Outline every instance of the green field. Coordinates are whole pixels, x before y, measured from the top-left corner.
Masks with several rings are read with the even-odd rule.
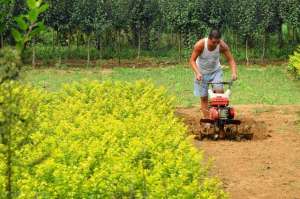
[[[111,81],[117,81],[130,82],[142,79],[150,80],[158,86],[162,86],[166,88],[170,94],[176,96],[176,100],[177,106],[192,106],[198,104],[199,98],[193,96],[193,75],[192,71],[189,67],[181,65],[176,66],[151,68],[144,68],[138,69],[117,67],[113,69],[89,68],[91,69],[75,68],[59,69],[53,68],[31,69],[24,72],[23,77],[23,81],[30,83],[38,87],[44,88],[50,91],[56,91],[60,89],[63,84],[75,81],[86,80]],[[293,79],[287,74],[285,66],[266,66],[268,67],[254,66],[249,67],[243,66],[238,66],[239,78],[234,84],[232,98],[232,104],[274,104],[278,105],[285,104],[300,104],[300,82]],[[228,80],[230,76],[230,69],[224,68],[225,76],[224,80]]]

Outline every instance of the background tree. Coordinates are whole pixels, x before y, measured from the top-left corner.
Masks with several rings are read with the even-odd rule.
[[[262,46],[261,59],[263,60],[265,57],[266,46],[268,46],[270,38],[270,34],[268,34],[268,33],[277,31],[276,30],[277,25],[278,26],[275,21],[276,21],[276,10],[273,5],[274,1],[275,0],[257,0],[256,17],[256,26],[257,24],[256,30],[259,35],[261,35],[262,39]]]
[[[138,47],[138,58],[140,57],[141,47],[145,49],[149,49],[150,33],[151,29],[156,17],[159,15],[159,8],[158,1],[156,0],[129,0],[129,23],[133,36],[134,45]]]
[[[11,0],[0,0],[0,48],[4,47],[4,34],[6,34],[9,30],[11,24],[13,11],[14,6],[14,2]]]
[[[239,0],[233,0],[228,4],[232,5],[230,6],[229,17],[232,19],[230,25],[232,29],[236,31],[238,35],[242,38],[243,42],[245,45],[245,55],[248,66],[249,60],[248,52],[249,44],[253,46],[253,38],[257,30],[256,25],[256,15],[257,2],[255,1]]]
[[[89,67],[90,63],[90,51],[91,37],[95,30],[96,16],[97,12],[97,8],[95,5],[95,1],[91,0],[87,0],[85,1],[77,0],[79,1],[74,1],[74,8],[75,8],[72,13],[72,19],[75,25],[76,24],[77,24],[81,32],[85,34],[87,42],[87,53],[88,51],[87,58],[87,64]]]
[[[117,47],[118,61],[120,65],[120,61],[121,43],[121,32],[127,28],[128,22],[128,14],[129,10],[128,9],[128,5],[126,1],[124,0],[111,0],[110,5],[111,6],[109,10],[110,11],[109,16],[110,16],[109,19],[111,20],[111,24],[113,29],[117,34]]]
[[[96,44],[97,48],[99,51],[99,57],[101,60],[102,56],[102,45],[104,44],[102,40],[104,39],[103,35],[108,28],[109,28],[110,24],[108,20],[108,15],[106,12],[105,8],[105,4],[103,0],[99,0],[95,1],[96,10],[94,22],[95,22],[95,26],[94,28],[96,40]]]
[[[162,11],[164,14],[165,18],[169,25],[172,33],[170,34],[175,33],[178,37],[179,38],[178,45],[179,59],[181,62],[182,54],[182,35],[184,28],[188,22],[189,9],[188,4],[189,6],[189,1],[161,1],[163,10]]]
[[[48,4],[44,4],[43,5],[42,0],[27,0],[28,11],[26,14],[22,14],[16,17],[15,16],[15,20],[18,25],[18,29],[14,28],[12,28],[12,34],[16,42],[16,46],[18,50],[22,53],[24,49],[28,43],[30,41],[41,32],[45,30],[44,22],[39,20],[38,18],[41,13],[45,12],[48,8]],[[35,50],[34,46],[33,46],[32,61],[32,65],[35,66]],[[33,41],[33,45],[34,45],[34,39]]]
[[[278,14],[282,20],[283,23],[284,21],[287,25],[288,29],[288,40],[290,40],[294,43],[299,43],[300,41],[299,31],[300,21],[300,1],[298,0],[289,0],[282,2],[283,1],[279,1],[277,2],[278,6]],[[284,41],[281,41],[281,46],[283,46],[282,42]]]
[[[133,52],[137,51],[137,58],[143,53],[156,55],[172,53],[173,58],[178,58],[180,62],[183,55],[187,57],[193,45],[199,38],[204,37],[211,28],[219,28],[223,33],[225,40],[233,47],[233,52],[240,59],[259,58],[263,60],[266,57],[279,58],[286,58],[289,53],[293,51],[300,39],[299,22],[300,0],[281,1],[277,0],[257,0],[253,1],[239,0],[205,0],[201,1],[195,0],[168,1],[164,0],[98,0],[94,1],[46,0],[49,5],[49,10],[38,18],[44,20],[50,28],[46,37],[52,33],[52,50],[48,52],[55,58],[63,56],[67,58],[86,58],[111,58],[118,57],[119,63],[121,57],[132,58],[136,56]],[[13,44],[9,30],[14,26],[14,17],[26,13],[25,0],[0,0],[4,2],[0,6],[1,14],[0,18],[2,39],[1,43]],[[47,48],[50,42],[39,41],[41,49]],[[76,43],[76,48],[71,50],[71,46]],[[178,49],[178,54],[174,53],[174,49]],[[59,46],[59,51],[54,48]],[[126,51],[120,51],[126,47]]]

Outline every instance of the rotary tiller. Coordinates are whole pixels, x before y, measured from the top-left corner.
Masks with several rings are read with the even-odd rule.
[[[234,139],[238,140],[243,139],[252,139],[253,135],[250,131],[250,129],[245,128],[241,127],[241,121],[236,119],[235,120],[236,115],[236,111],[233,107],[229,105],[229,98],[231,94],[231,88],[233,84],[233,81],[228,81],[226,82],[209,82],[208,84],[209,90],[208,88],[209,112],[209,118],[203,119],[200,120],[201,130],[200,135],[200,139],[207,137],[214,139]],[[216,84],[221,84],[228,87],[224,93],[217,93],[213,91],[213,86]]]

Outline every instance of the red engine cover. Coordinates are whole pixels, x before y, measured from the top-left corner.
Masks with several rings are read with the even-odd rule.
[[[213,97],[215,98],[211,98],[210,101],[210,105],[213,106],[227,106],[229,105],[229,101],[228,98],[220,97]]]
[[[219,118],[219,114],[217,108],[213,108],[215,107],[209,109],[210,119],[214,120],[218,120]]]
[[[231,107],[229,110],[229,115],[230,119],[232,119],[236,116],[236,112],[234,108]]]

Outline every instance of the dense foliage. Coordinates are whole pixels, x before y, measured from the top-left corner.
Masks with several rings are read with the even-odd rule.
[[[0,185],[0,198],[14,198],[20,194],[20,189],[23,185],[22,181],[24,178],[33,167],[48,156],[46,152],[49,149],[44,138],[50,135],[47,132],[49,124],[44,122],[47,117],[49,111],[46,96],[41,92],[29,87],[22,86],[12,81],[6,81],[0,85]]]
[[[8,80],[14,80],[18,78],[20,69],[21,67],[21,59],[18,51],[15,49],[9,48],[7,47],[0,50],[0,84]]]
[[[190,49],[198,38],[205,36],[211,27],[220,28],[225,34],[225,38],[238,56],[245,49],[255,49],[257,58],[287,56],[296,44],[300,42],[300,0],[281,1],[277,0],[257,0],[253,1],[241,0],[205,0],[189,1],[183,0],[179,1],[153,0],[88,0],[84,1],[76,0],[44,0],[50,6],[46,13],[40,17],[50,29],[47,35],[42,36],[39,41],[45,45],[51,46],[55,49],[61,46],[76,47],[86,45],[97,49],[100,59],[107,50],[112,57],[119,56],[123,47],[137,49],[135,55],[139,56],[142,50],[152,50],[178,48],[180,56],[184,48]],[[10,29],[14,26],[14,17],[26,12],[25,0],[1,0],[0,30],[1,46],[6,42],[11,43]],[[246,58],[250,52],[246,51]]]
[[[289,67],[290,71],[291,71],[297,76],[298,76],[299,79],[300,77],[300,46],[298,46],[298,47],[295,51],[293,55],[290,56],[289,61]]]
[[[27,3],[28,11],[26,14],[22,14],[16,17],[15,16],[15,20],[18,25],[18,29],[14,28],[12,28],[12,34],[15,40],[17,45],[16,45],[19,50],[22,51],[25,46],[34,36],[38,35],[41,31],[45,29],[43,22],[38,20],[39,15],[46,11],[48,7],[47,3],[43,5],[41,0],[27,0],[26,3]]]
[[[19,198],[165,198],[225,198],[226,196],[220,188],[218,181],[207,176],[207,168],[203,163],[201,154],[187,140],[184,125],[173,116],[172,99],[166,96],[164,89],[158,89],[148,82],[124,83],[114,83],[82,82],[66,86],[60,93],[49,94],[15,83],[6,83],[1,85],[0,92],[1,151],[0,168],[0,198]]]

